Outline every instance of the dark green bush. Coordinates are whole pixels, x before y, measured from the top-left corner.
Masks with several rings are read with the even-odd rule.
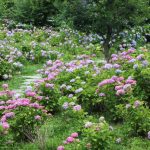
[[[27,23],[32,23],[36,25],[43,25],[47,23],[48,22],[48,18],[53,15],[55,14],[56,10],[56,8],[54,6],[52,1],[48,0],[25,0],[21,1],[15,1],[14,10],[14,18],[18,21],[24,22]]]

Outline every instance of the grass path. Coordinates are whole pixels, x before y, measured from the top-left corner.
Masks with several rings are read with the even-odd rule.
[[[9,87],[11,90],[18,89],[20,88],[22,84],[26,79],[24,76],[32,76],[37,74],[36,71],[41,68],[42,68],[42,64],[30,64],[26,66],[23,68],[23,69],[21,74],[19,75],[14,75],[12,79],[10,80],[1,81],[0,84],[0,90],[2,90],[2,89],[1,85],[5,83],[9,84]]]

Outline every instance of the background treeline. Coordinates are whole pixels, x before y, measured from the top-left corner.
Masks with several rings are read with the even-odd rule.
[[[133,20],[135,23],[138,21],[140,22],[141,20],[147,22],[149,17],[148,14],[149,4],[149,0],[20,0],[0,0],[0,18],[3,19],[12,19],[15,21],[25,23],[31,23],[34,25],[52,25],[59,26],[65,23],[70,23],[68,24],[78,28],[79,29],[83,28],[84,29],[92,29],[94,24],[95,31],[96,29],[97,31],[96,26],[102,25],[109,21],[109,22],[113,23],[113,19],[117,19],[124,22],[128,20],[129,25],[134,25]]]

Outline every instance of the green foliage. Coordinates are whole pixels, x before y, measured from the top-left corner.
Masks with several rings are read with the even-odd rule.
[[[126,105],[127,106],[123,105],[119,105],[117,106],[118,110],[118,115],[122,116],[122,117],[124,121],[124,126],[126,129],[126,130],[130,136],[147,136],[147,134],[150,129],[150,115],[149,108],[144,106],[144,103],[143,105],[141,101],[139,106],[137,106],[135,105],[136,101],[133,102],[133,99],[132,101],[130,100],[131,101],[130,104]]]
[[[99,119],[101,121],[97,122],[92,122],[91,126],[84,128],[83,127],[82,133],[83,138],[80,144],[82,145],[82,149],[89,149],[98,150],[102,149],[106,150],[108,149],[112,149],[117,146],[115,142],[115,138],[116,138],[114,133],[115,132],[111,130],[108,124],[105,120],[102,120],[102,121]],[[100,118],[102,118],[101,116]]]
[[[14,4],[14,0],[0,0],[0,11],[1,9],[0,13],[0,17],[1,19],[4,18],[10,17],[12,14],[12,12]]]
[[[6,79],[8,79],[10,74],[10,76],[15,69],[11,64],[6,61],[2,59],[0,60],[0,65],[1,67],[0,67],[0,79],[2,79],[5,78],[5,75],[6,75]],[[11,77],[10,78],[11,78]]]
[[[9,121],[9,122],[11,125],[11,129],[10,133],[12,133],[13,137],[14,140],[19,142],[24,141],[33,141],[35,139],[37,132],[39,128],[42,124],[45,119],[46,115],[40,110],[34,108],[26,107],[20,107],[14,111],[16,116],[16,117]],[[42,118],[40,120],[36,120],[35,117],[37,115],[38,115]],[[20,112],[21,110],[21,114]]]
[[[44,96],[41,102],[39,103],[44,106],[45,106],[45,107],[49,112],[54,113],[58,112],[59,111],[59,107],[60,107],[58,103],[59,97],[60,97],[60,93],[57,86],[56,86],[52,84],[51,84],[49,87],[47,83],[45,84],[44,82],[42,85],[41,83],[40,90],[42,95],[44,95]]]
[[[137,70],[137,72],[135,74],[135,78],[137,82],[137,85],[134,91],[135,91],[135,95],[137,96],[140,92],[140,96],[139,97],[148,103],[148,106],[150,106],[150,100],[149,102],[150,96],[150,70],[145,68],[144,70],[139,70],[141,69]]]
[[[56,7],[54,5],[52,0],[24,0],[20,1],[16,0],[4,0],[6,1],[2,1],[0,5],[1,10],[2,10],[0,15],[6,18],[12,18],[16,21],[24,23],[31,23],[35,25],[44,25],[50,21],[51,16],[55,15],[57,11]]]

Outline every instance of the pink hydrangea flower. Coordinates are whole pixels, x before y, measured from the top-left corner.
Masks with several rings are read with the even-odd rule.
[[[5,101],[0,101],[0,105],[1,105],[5,104]]]
[[[113,68],[119,69],[120,67],[120,65],[119,64],[115,64],[114,63]]]
[[[6,122],[7,119],[5,115],[3,116],[2,117],[0,121],[2,122]]]
[[[130,84],[135,85],[136,83],[136,81],[131,79],[127,79],[125,82],[126,84]]]
[[[138,55],[137,58],[138,60],[142,60],[144,57],[144,55],[142,54]]]
[[[7,122],[3,122],[2,125],[3,128],[5,129],[9,129],[10,127],[8,123]]]
[[[123,88],[126,92],[127,90],[131,89],[131,84],[125,84],[123,87]]]
[[[68,142],[66,141],[64,141],[63,144],[68,144]]]
[[[5,114],[6,118],[10,118],[15,116],[15,113],[14,112],[10,112]]]
[[[112,60],[113,61],[117,61],[119,59],[117,57],[113,57]]]
[[[118,76],[117,81],[123,81],[124,79],[124,77],[119,77]]]
[[[100,86],[100,87],[106,85],[106,84],[110,84],[115,82],[115,80],[111,79],[108,79],[104,80],[97,85]]]
[[[150,139],[150,130],[148,133],[148,139]]]
[[[3,89],[6,89],[4,90],[8,89],[8,84],[4,84],[2,85]]]
[[[115,90],[118,91],[116,90],[120,90],[124,87],[120,86],[115,86]]]
[[[135,108],[139,107],[141,104],[141,102],[137,100],[134,102],[134,104]]]
[[[48,88],[53,88],[54,86],[54,84],[45,83],[47,84],[45,85],[47,89]]]
[[[116,54],[112,54],[111,57],[113,58],[114,57],[118,57],[118,55]]]
[[[69,143],[72,143],[74,140],[74,138],[72,137],[68,137],[66,141]]]
[[[117,95],[124,95],[125,93],[126,92],[122,89],[121,89],[117,91],[116,94]]]
[[[52,66],[52,61],[50,60],[45,63],[50,66],[51,64]]]
[[[78,133],[74,132],[76,133],[72,133],[71,136],[71,137],[76,138],[78,137]]]
[[[44,98],[41,96],[36,96],[35,98],[39,101],[40,101]]]
[[[13,91],[7,91],[7,95],[10,97],[11,97],[16,93]]]
[[[35,92],[29,91],[27,93],[26,91],[26,96],[31,97],[33,97],[37,94]]]
[[[100,98],[101,97],[104,97],[105,95],[105,93],[99,93]]]
[[[5,109],[5,106],[0,106],[0,110]]]
[[[57,150],[65,150],[64,146],[59,146],[58,145]]]
[[[35,118],[35,120],[41,120],[41,116],[37,115],[33,118]]]
[[[73,107],[73,110],[78,111],[82,110],[81,109],[81,105],[77,105]]]
[[[135,52],[135,49],[129,49],[127,52],[127,54],[130,54]]]

